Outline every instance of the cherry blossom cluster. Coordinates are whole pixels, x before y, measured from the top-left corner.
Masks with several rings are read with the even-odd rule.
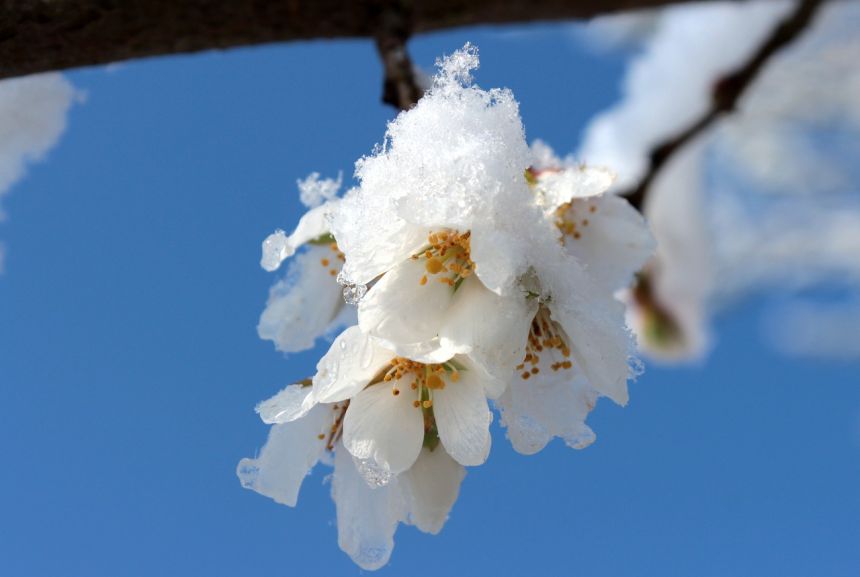
[[[623,406],[628,400],[627,383],[637,372],[633,339],[625,326],[624,305],[615,298],[654,251],[654,243],[642,217],[622,198],[606,193],[613,181],[612,173],[557,158],[544,143],[527,145],[517,103],[509,90],[483,90],[472,83],[471,71],[478,67],[477,50],[468,46],[439,62],[434,84],[417,105],[390,123],[383,144],[356,163],[356,186],[338,197],[341,182],[313,175],[299,183],[302,199],[310,208],[291,235],[278,231],[264,241],[262,266],[271,271],[293,256],[288,277],[274,286],[259,325],[259,334],[287,352],[311,348],[317,340],[342,328],[310,378],[290,386],[256,408],[263,421],[272,425],[267,444],[255,459],[242,459],[237,471],[244,486],[293,507],[303,479],[318,462],[333,464],[332,493],[336,505],[339,546],[361,567],[374,570],[388,562],[399,522],[429,533],[440,532],[456,499],[467,467],[481,465],[489,457],[494,407],[515,450],[532,455],[557,436],[572,448],[584,448],[596,439],[585,419],[602,395]]]

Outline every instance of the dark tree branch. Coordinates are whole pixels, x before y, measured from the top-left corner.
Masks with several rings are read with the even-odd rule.
[[[400,110],[406,110],[416,103],[423,94],[421,83],[417,77],[415,68],[408,54],[406,46],[409,36],[409,9],[405,4],[394,5],[380,15],[379,26],[375,36],[375,41],[384,69],[383,102],[391,105]]]
[[[721,117],[734,111],[738,102],[747,89],[751,86],[773,56],[796,40],[810,25],[824,0],[804,0],[797,5],[794,11],[783,19],[745,64],[735,71],[723,77],[714,85],[711,107],[683,131],[668,139],[653,149],[650,155],[650,164],[645,175],[633,190],[625,194],[630,203],[641,211],[652,183],[670,159],[689,142],[709,128]]]
[[[403,16],[402,27],[409,35],[460,26],[584,18],[614,12],[659,6],[688,0],[310,0],[0,0],[0,78],[121,61],[136,58],[286,41],[331,38],[378,38],[382,15],[393,10]]]

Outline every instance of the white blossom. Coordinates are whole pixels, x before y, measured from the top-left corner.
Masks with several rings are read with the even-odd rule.
[[[349,403],[315,404],[308,410],[303,409],[303,402],[312,389],[305,384],[296,384],[288,387],[270,400],[260,404],[258,411],[264,422],[272,425],[267,443],[256,458],[242,460],[236,469],[243,486],[288,506],[295,506],[302,481],[318,462],[333,464],[332,495],[337,509],[338,545],[362,568],[370,570],[377,569],[388,562],[394,546],[394,534],[399,523],[413,524],[421,531],[434,534],[440,531],[458,494],[466,470],[448,455],[442,446],[422,449],[410,469],[391,479],[384,485],[368,485],[356,461],[344,447],[341,440],[344,411],[348,409]]]
[[[289,237],[279,230],[264,241],[261,264],[266,270],[274,271],[303,245],[307,248],[295,256],[285,276],[271,287],[268,300],[257,327],[260,338],[273,341],[277,349],[284,352],[296,352],[312,348],[318,338],[355,322],[355,309],[344,305],[341,287],[337,280],[343,266],[344,256],[330,232],[329,219],[338,202],[336,194],[342,180],[320,179],[316,172],[298,183],[304,203],[315,205],[301,218],[295,230]]]
[[[389,125],[384,143],[356,164],[357,185],[342,197],[310,210],[290,237],[280,232],[266,241],[264,264],[273,269],[303,243],[323,238],[342,255],[342,270],[320,271],[330,265],[311,247],[294,261],[301,278],[282,294],[274,291],[268,311],[273,336],[285,330],[281,318],[306,328],[304,339],[279,335],[282,348],[311,345],[316,332],[333,314],[325,276],[335,276],[357,306],[357,323],[336,337],[311,380],[289,388],[257,407],[262,419],[273,425],[269,443],[257,459],[240,462],[239,475],[247,486],[287,504],[294,505],[302,478],[326,450],[334,452],[333,494],[338,507],[339,545],[363,568],[376,568],[388,561],[398,521],[412,523],[427,533],[439,531],[456,497],[465,467],[483,464],[491,451],[491,401],[495,401],[514,448],[523,453],[535,453],[557,436],[576,449],[588,446],[596,437],[584,421],[601,394],[622,405],[628,401],[627,381],[634,374],[633,341],[624,324],[624,306],[613,294],[626,285],[653,250],[653,241],[641,216],[624,200],[606,193],[614,178],[608,171],[559,160],[545,145],[527,146],[517,104],[509,90],[480,90],[470,76],[478,64],[477,51],[469,45],[442,61],[431,91]],[[295,286],[312,287],[295,296]]]
[[[561,232],[561,239],[565,252],[578,262],[605,294],[604,300],[617,289],[628,286],[634,275],[653,253],[654,242],[640,214],[623,199],[606,193],[615,177],[605,169],[582,166],[569,159],[559,160],[547,145],[537,140],[532,147],[535,161],[527,174],[538,204],[544,209],[548,225]],[[582,371],[568,357],[573,352],[567,330],[554,319],[552,302],[539,306],[530,328],[526,354],[504,395],[497,402],[511,442],[517,451],[528,454],[539,451],[554,437],[559,436],[572,448],[583,448],[594,442],[595,434],[585,423],[586,416],[595,406],[599,393]],[[620,309],[618,303],[612,303],[616,311]]]
[[[435,447],[439,442],[456,461],[467,466],[479,465],[486,460],[490,447],[490,423],[492,418],[486,397],[497,397],[501,392],[501,385],[475,366],[467,357],[456,356],[438,363],[420,363],[399,356],[356,327],[350,327],[339,336],[319,363],[313,381],[313,391],[305,400],[305,409],[309,410],[317,403],[350,402],[344,420],[343,443],[356,459],[367,463],[368,482],[383,484],[391,476],[404,472],[414,464],[423,446]]]
[[[374,283],[358,306],[359,327],[399,355],[425,363],[441,362],[457,354],[467,354],[491,376],[506,381],[526,354],[531,324],[541,309],[550,317],[561,349],[576,362],[594,387],[620,403],[626,403],[630,341],[623,325],[623,308],[574,255],[562,247],[560,229],[547,225],[547,217],[531,189],[525,173],[534,158],[526,143],[516,101],[508,90],[484,91],[470,83],[470,70],[478,64],[476,52],[469,47],[442,62],[433,88],[412,110],[402,113],[389,126],[384,145],[358,163],[356,175],[361,183],[344,197],[333,216],[332,229],[347,259],[342,274],[356,284]],[[561,191],[572,196],[602,193],[576,186]],[[611,271],[613,264],[593,262],[594,271]]]

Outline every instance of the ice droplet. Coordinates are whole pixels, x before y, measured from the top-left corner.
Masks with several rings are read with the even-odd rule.
[[[392,474],[388,469],[379,465],[372,459],[358,459],[353,457],[356,468],[369,487],[374,488],[378,488],[386,485],[392,480]]]
[[[237,468],[237,474],[243,487],[250,489],[255,489],[260,470],[256,464],[256,460],[246,458],[241,460]]]
[[[313,383],[321,388],[325,388],[329,386],[337,380],[339,368],[338,362],[329,358],[327,354],[320,362],[317,367],[317,373]],[[342,349],[345,343],[341,342]]]
[[[344,301],[350,305],[357,305],[365,295],[368,289],[366,285],[361,284],[357,285],[352,285],[344,287],[343,292]]]
[[[632,378],[636,378],[642,375],[645,371],[645,366],[641,359],[632,356],[628,358],[628,363],[630,367],[631,375]]]
[[[591,445],[596,439],[596,435],[591,428],[583,424],[581,429],[573,435],[566,436],[564,439],[566,444],[573,449],[584,449]]]
[[[260,263],[262,268],[270,272],[276,271],[283,261],[294,253],[294,249],[290,244],[285,232],[278,228],[274,233],[268,236],[262,243],[262,255]]]

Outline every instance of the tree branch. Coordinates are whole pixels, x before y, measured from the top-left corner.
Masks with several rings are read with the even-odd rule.
[[[409,9],[401,3],[383,11],[380,17],[379,24],[374,40],[384,68],[384,80],[382,101],[400,110],[407,110],[420,99],[424,91],[416,74],[416,70],[408,54],[406,46],[409,36]]]
[[[0,78],[107,63],[136,58],[286,41],[326,38],[377,38],[382,15],[394,7],[405,15],[402,25],[407,35],[460,26],[584,18],[613,12],[653,7],[687,0],[347,0],[0,0]]]
[[[715,123],[719,118],[734,111],[738,102],[747,89],[751,86],[773,56],[796,40],[808,28],[824,0],[804,0],[797,5],[794,11],[783,19],[745,64],[733,72],[722,77],[714,86],[711,107],[706,111],[687,128],[654,148],[650,155],[650,164],[645,175],[633,190],[624,194],[632,205],[641,211],[652,183],[670,159],[684,146]]]

